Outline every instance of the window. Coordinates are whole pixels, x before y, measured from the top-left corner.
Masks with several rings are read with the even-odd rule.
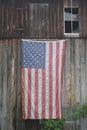
[[[71,35],[69,36],[73,35],[71,36],[75,35],[79,35],[79,12],[78,8],[65,8],[64,11],[64,27],[65,25],[64,30],[64,34],[67,35]]]

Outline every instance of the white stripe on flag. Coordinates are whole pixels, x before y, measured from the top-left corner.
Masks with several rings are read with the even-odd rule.
[[[45,115],[46,113],[45,118],[48,119],[49,117],[49,44],[46,44],[46,66],[45,70],[46,74],[46,101],[45,112],[46,110]]]
[[[42,117],[42,69],[38,69],[38,119],[41,119]]]
[[[60,41],[59,48],[59,53],[60,51],[59,56],[59,69],[58,73],[59,71],[58,77],[59,75],[59,81],[58,79],[59,83],[58,82],[59,86],[59,95],[58,93],[59,97],[58,96],[59,100],[58,98],[59,104],[59,117],[61,117],[61,86],[62,88],[61,83],[61,77],[62,73],[61,75],[62,69],[62,61],[63,47],[63,41]]]
[[[26,67],[24,70],[25,78],[24,82],[25,80],[25,117],[27,120],[28,116],[28,69]]]
[[[31,69],[31,119],[35,119],[35,110],[34,112],[35,108],[35,69]]]
[[[52,65],[53,63],[52,68],[52,72],[53,76],[52,81],[52,118],[56,118],[56,79],[55,81],[56,77],[56,42],[54,42],[53,45],[53,52]]]

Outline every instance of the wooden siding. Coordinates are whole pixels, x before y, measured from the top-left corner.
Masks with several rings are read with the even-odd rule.
[[[63,0],[58,0],[60,1],[51,1],[49,5],[49,31],[50,29],[49,34],[49,38],[54,38],[63,37]]]
[[[64,0],[64,6],[68,7],[72,7],[70,6],[74,7],[78,7],[79,6],[79,2],[82,0]]]
[[[39,121],[37,120],[25,120],[27,121],[22,120],[21,113],[21,64],[20,60],[21,56],[21,48],[20,39],[9,39],[7,40],[0,40],[0,130],[24,130],[28,129],[35,130],[41,130],[41,125]],[[80,106],[84,103],[87,102],[87,93],[86,95],[87,89],[87,43],[87,39],[83,39],[72,38],[67,40],[66,48],[65,59],[64,75],[63,79],[62,98],[62,106],[63,110],[67,115],[72,113],[73,107],[76,106]],[[87,128],[87,118],[83,118],[80,120],[74,121],[70,119],[69,118],[64,129],[65,130],[86,130]]]
[[[34,38],[49,38],[57,38],[64,37],[64,17],[63,19],[64,14],[63,11],[64,7],[71,7],[71,5],[70,0],[54,0],[56,1],[49,0],[44,3],[40,2],[34,3],[35,1],[33,0],[33,4],[32,2],[25,1],[25,3],[20,2],[17,4],[11,3],[10,5],[6,4],[0,4],[0,38],[9,37],[15,38],[20,37],[25,38],[23,37]],[[86,6],[87,1],[85,0],[73,0],[72,5],[72,7],[78,7],[79,9],[79,31],[80,37],[87,37],[87,12],[86,14],[87,10]]]
[[[81,13],[80,17],[81,21],[80,24],[80,28],[81,36],[87,37],[87,23],[86,25],[87,19],[87,12],[86,14],[87,10],[87,6],[85,5],[87,5],[87,1],[85,0],[81,1],[80,2],[80,6],[79,4],[80,8],[80,15]]]
[[[47,4],[43,4],[39,3],[41,4],[29,4],[29,22],[30,20],[29,26],[30,24],[29,31],[29,36],[32,38],[49,38],[49,34],[48,36],[49,32],[49,5]]]
[[[15,6],[11,5],[2,6],[1,4],[0,9],[0,36],[1,38],[6,37],[21,37],[40,38],[44,37],[42,38],[48,38],[49,30],[49,9],[48,11],[49,7],[48,4],[43,4],[39,3],[41,4],[35,4],[19,5]]]

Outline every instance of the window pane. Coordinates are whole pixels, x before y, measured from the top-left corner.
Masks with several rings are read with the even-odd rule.
[[[74,14],[78,14],[78,8],[72,8],[72,13]]]
[[[65,21],[71,21],[71,8],[65,8],[65,12],[64,13],[65,17]]]
[[[65,21],[65,33],[71,33],[71,21]]]
[[[70,13],[71,13],[71,8],[65,8],[65,12]]]
[[[79,9],[77,8],[65,8],[64,13],[65,18],[64,16],[65,20],[64,18],[65,25],[65,33],[79,33],[79,16],[78,12],[79,14]]]
[[[78,21],[79,20],[78,9],[79,8],[72,8],[72,21]]]
[[[78,33],[79,31],[79,22],[77,21],[73,21],[73,33]]]

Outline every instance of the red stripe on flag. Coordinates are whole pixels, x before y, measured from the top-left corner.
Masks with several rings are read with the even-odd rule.
[[[63,46],[62,59],[62,66],[61,79],[61,85],[62,83],[63,76],[64,66],[64,61],[65,53],[66,41],[63,41]]]
[[[53,44],[51,43],[49,43],[49,117],[51,120],[52,116],[52,59],[53,53],[52,55],[53,51]]]
[[[59,87],[59,83],[58,85],[59,78],[58,80],[58,75],[59,61],[59,43],[56,43],[56,116],[58,119],[59,115],[59,106],[58,95],[59,97],[58,93],[59,89],[58,91]]]
[[[42,119],[45,119],[45,69],[42,69]]]
[[[28,69],[28,118],[31,118],[31,69]]]
[[[38,117],[38,69],[35,69],[35,119],[39,118]]]

